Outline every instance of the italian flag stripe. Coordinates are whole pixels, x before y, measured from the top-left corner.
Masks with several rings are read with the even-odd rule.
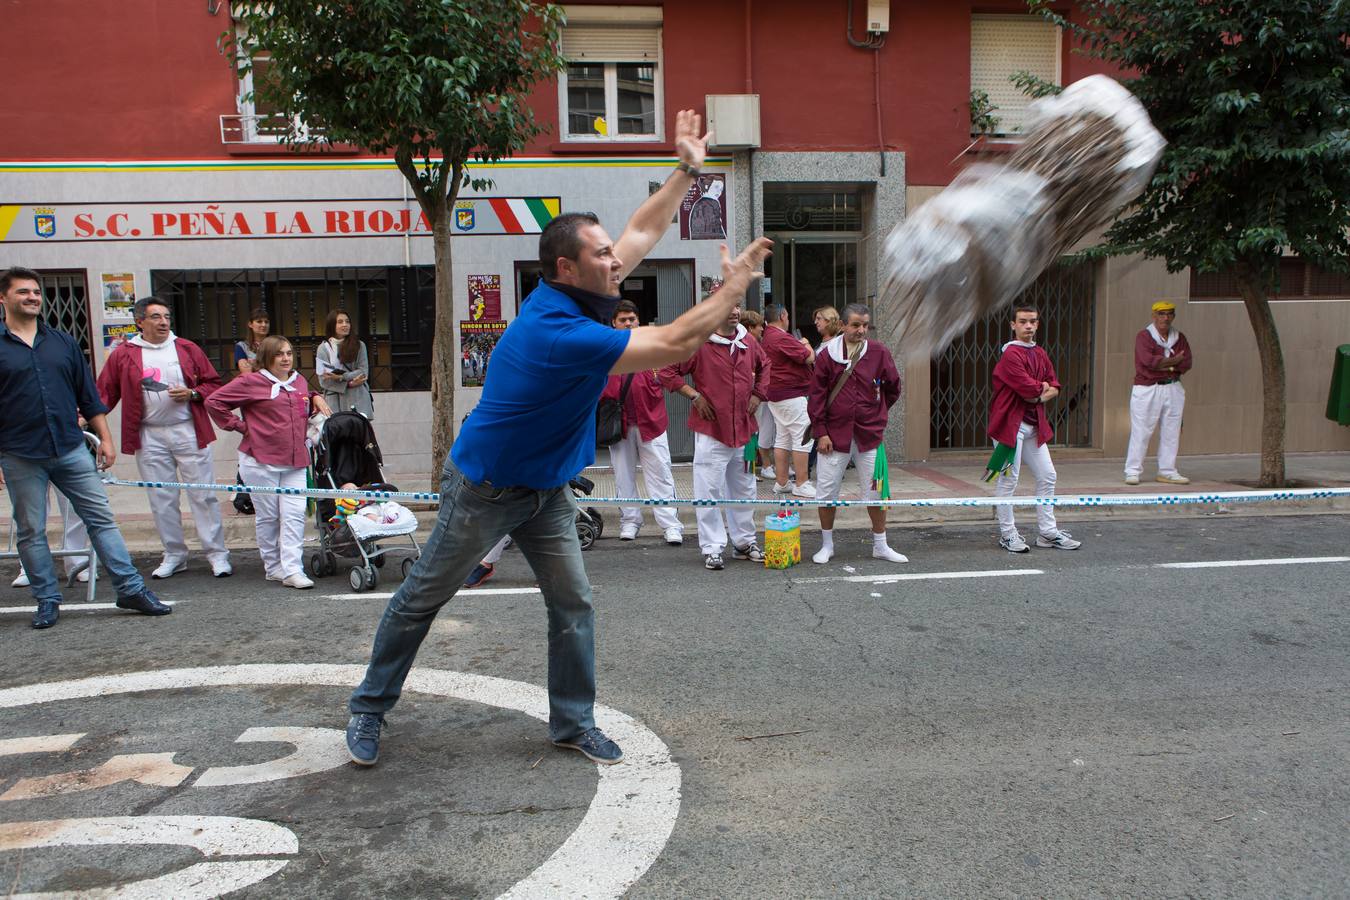
[[[500,221],[505,232],[516,234],[525,232],[507,200],[499,198],[493,198],[488,201]]]

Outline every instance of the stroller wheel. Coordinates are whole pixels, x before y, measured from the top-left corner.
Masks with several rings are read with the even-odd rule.
[[[372,590],[378,585],[378,569],[368,566],[365,570],[365,585],[367,590]]]
[[[322,554],[318,553],[313,553],[309,559],[308,574],[312,577],[321,577],[327,574]]]
[[[583,516],[577,519],[576,526],[581,549],[584,551],[591,549],[599,535],[598,529],[587,517]]]
[[[332,551],[324,551],[323,556],[323,570],[322,574],[331,576],[336,574],[338,570],[337,557]]]
[[[400,569],[402,578],[406,580],[412,570],[415,560],[413,557],[405,557],[401,563]]]
[[[364,569],[360,567],[352,567],[349,571],[349,583],[354,591],[360,592],[366,590],[366,578]]]
[[[596,530],[596,534],[597,538],[603,535],[604,523],[603,519],[598,510],[592,507],[587,507],[586,512],[591,518]]]

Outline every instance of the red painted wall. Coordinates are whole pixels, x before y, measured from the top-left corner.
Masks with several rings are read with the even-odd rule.
[[[956,170],[951,161],[968,145],[969,19],[971,12],[1023,12],[1024,0],[992,0],[980,3],[891,0],[891,29],[884,48],[876,52],[851,47],[845,38],[846,4],[841,0],[681,0],[665,4],[663,45],[666,130],[670,134],[676,109],[703,106],[706,93],[745,93],[748,73],[761,100],[762,149],[767,151],[822,150],[874,151],[878,149],[873,64],[879,64],[884,145],[907,154],[907,183],[918,185],[947,183]],[[120,0],[117,15],[94,16],[87,0],[0,0],[0,21],[28,47],[43,48],[39,59],[6,65],[0,88],[0,120],[13,124],[0,154],[9,159],[222,159],[232,154],[220,141],[219,115],[235,113],[236,84],[216,41],[230,25],[225,0],[218,15],[208,15],[205,1],[164,3],[159,0]],[[556,83],[539,88],[530,104],[550,130],[527,147],[526,155],[671,152],[669,145],[560,145]],[[1066,38],[1063,69],[1066,83],[1110,67],[1071,52]],[[856,0],[855,37],[866,3]]]

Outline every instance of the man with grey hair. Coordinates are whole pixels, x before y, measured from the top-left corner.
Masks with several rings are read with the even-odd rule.
[[[112,351],[97,381],[102,401],[111,409],[122,403],[121,452],[135,456],[141,480],[153,482],[215,483],[211,444],[216,436],[203,402],[223,383],[217,371],[197,345],[172,333],[169,305],[154,296],[139,298],[132,309],[139,333]],[[164,547],[163,561],[152,573],[152,578],[167,578],[186,568],[189,551],[184,534],[178,488],[147,487],[154,522]],[[215,492],[191,490],[187,493],[201,544],[216,578],[233,574],[225,542],[219,501]]]

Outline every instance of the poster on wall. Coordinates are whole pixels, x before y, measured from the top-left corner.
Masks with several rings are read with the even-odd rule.
[[[501,319],[501,275],[468,275],[469,307],[471,321],[492,321]]]
[[[104,319],[130,319],[132,315],[132,308],[136,300],[134,273],[120,272],[118,273],[101,273],[100,280]]]
[[[132,323],[103,324],[103,334],[105,357],[128,339],[138,333],[136,326]]]
[[[727,219],[724,174],[701,174],[690,187],[679,207],[680,240],[725,240]]]
[[[487,373],[490,356],[507,325],[505,321],[460,321],[461,350],[461,383],[463,387],[482,387]]]

